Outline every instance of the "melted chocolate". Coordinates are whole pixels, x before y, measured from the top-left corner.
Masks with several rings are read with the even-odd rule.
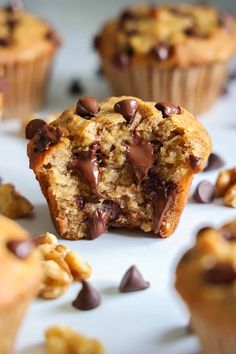
[[[135,177],[136,181],[138,184],[147,176],[148,170],[152,167],[153,161],[153,151],[152,144],[139,135],[139,133],[135,132],[133,138],[128,147],[127,158],[130,162],[131,162]]]
[[[45,125],[40,129],[39,136],[35,150],[36,153],[42,152],[49,149],[50,146],[57,144],[60,140],[62,136],[62,134],[59,128],[49,125]]]
[[[77,154],[77,157],[71,161],[69,165],[69,169],[78,174],[80,178],[84,180],[89,186],[94,195],[95,195],[99,198],[104,198],[104,196],[98,191],[99,175],[99,168],[97,156],[98,144],[93,144],[90,150],[88,151],[83,151]]]

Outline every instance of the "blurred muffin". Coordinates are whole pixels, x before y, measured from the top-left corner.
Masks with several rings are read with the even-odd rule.
[[[6,79],[4,75],[4,71],[3,68],[0,68],[0,121],[3,115],[3,108],[4,96],[4,92],[5,92],[7,88]]]
[[[183,4],[170,6],[139,5],[126,10],[118,17],[106,23],[100,34],[96,37],[94,45],[100,55],[103,70],[113,90],[115,95],[133,95],[149,101],[169,101],[175,104],[183,106],[195,114],[207,110],[221,93],[224,86],[229,59],[234,56],[236,49],[236,22],[228,15],[220,12],[210,5],[202,4]]]
[[[196,243],[194,247],[184,255],[177,268],[176,288],[188,306],[192,317],[192,325],[201,342],[204,354],[232,354],[236,352],[236,324],[235,320],[236,314],[236,220],[217,230],[213,228],[204,228],[198,233]]]
[[[35,17],[27,12],[18,10],[8,6],[0,9],[0,70],[4,67],[7,83],[7,87],[4,98],[4,118],[15,117],[21,117],[31,113],[38,109],[42,103],[46,91],[46,87],[53,59],[59,46],[59,40],[53,29],[44,21]]]
[[[38,291],[41,280],[41,269],[38,251],[34,250],[34,245],[26,231],[21,228],[18,224],[0,215],[0,261],[1,265],[0,286],[0,338],[0,354],[12,354],[17,331],[23,316],[29,304],[33,297]]]

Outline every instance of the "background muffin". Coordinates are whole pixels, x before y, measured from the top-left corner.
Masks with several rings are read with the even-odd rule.
[[[47,83],[53,59],[59,44],[59,40],[54,30],[45,21],[41,20],[26,12],[18,10],[13,7],[8,6],[0,9],[0,70],[4,67],[6,78],[7,86],[4,97],[4,117],[21,117],[31,113],[40,107],[46,92]]]
[[[26,309],[33,297],[38,291],[41,280],[41,266],[38,252],[34,248],[33,242],[31,241],[27,232],[14,222],[0,215],[0,260],[1,264],[0,287],[0,335],[1,339],[0,344],[0,354],[10,354],[13,352],[14,342],[18,328]]]
[[[228,62],[235,53],[236,23],[230,16],[220,12],[210,5],[187,5],[163,6],[158,7],[147,5],[132,7],[126,10],[117,18],[106,23],[100,34],[95,39],[95,46],[100,54],[103,70],[115,94],[120,95],[124,94],[138,96],[145,100],[166,100],[178,105],[182,105],[195,114],[208,109],[220,94],[225,84]]]
[[[236,310],[236,221],[225,225],[219,230],[212,228],[204,228],[198,233],[196,243],[194,247],[184,255],[177,268],[177,272],[176,287],[183,299],[187,304],[191,314],[191,324],[199,337],[202,345],[204,354],[210,354],[215,353],[219,354],[236,353],[236,326],[235,322]]]

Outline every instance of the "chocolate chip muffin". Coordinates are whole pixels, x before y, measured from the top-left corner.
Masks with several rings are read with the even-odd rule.
[[[14,222],[0,215],[0,260],[1,264],[0,287],[0,338],[0,354],[12,354],[17,331],[25,312],[29,304],[39,288],[41,282],[42,272],[39,254],[34,245],[27,232]]]
[[[120,227],[139,228],[146,232],[150,232],[157,237],[167,237],[174,232],[186,200],[193,175],[204,167],[211,149],[211,141],[203,126],[189,113],[184,108],[165,102],[149,103],[130,96],[112,97],[100,103],[94,97],[82,97],[75,106],[67,110],[56,120],[50,124],[34,125],[33,120],[30,125],[28,152],[30,164],[48,202],[52,218],[59,234],[66,239],[94,239],[106,231],[108,227]]]
[[[236,329],[235,325],[236,307],[236,220],[218,229],[207,227],[199,231],[194,247],[184,255],[177,268],[176,288],[187,305],[192,317],[191,323],[202,344],[204,354],[216,354],[236,353]]]
[[[207,110],[221,93],[225,84],[228,62],[235,54],[236,22],[230,15],[220,12],[212,6],[205,4],[180,4],[167,6],[140,5],[129,8],[122,12],[118,17],[107,22],[95,39],[95,46],[100,56],[103,70],[113,90],[115,95],[133,95],[149,101],[166,100],[185,107],[191,112],[196,114]]]
[[[59,39],[52,27],[43,20],[35,17],[29,13],[13,6],[0,7],[0,69],[4,68],[6,77],[7,87],[5,91],[4,104],[4,118],[21,117],[30,114],[36,110],[41,106],[46,91],[46,87],[53,59],[57,51],[59,44]]]

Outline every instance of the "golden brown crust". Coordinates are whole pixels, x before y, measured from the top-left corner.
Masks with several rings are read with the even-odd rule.
[[[176,66],[184,68],[194,65],[197,65],[228,61],[235,53],[236,49],[235,44],[236,24],[235,20],[228,15],[221,13],[216,9],[210,5],[190,4],[168,6],[138,5],[125,10],[119,17],[107,22],[98,37],[96,46],[102,57],[113,61],[114,55],[122,53],[128,56],[128,60],[132,63],[148,63],[163,68]],[[160,45],[164,45],[164,50],[160,54],[161,60],[155,48]],[[169,50],[169,54],[164,53],[167,47]]]
[[[88,120],[75,113],[76,108],[72,107],[66,111],[55,121],[48,126],[55,131],[60,131],[61,138],[41,152],[42,133],[37,133],[28,146],[28,153],[30,164],[40,184],[43,193],[47,200],[52,218],[58,232],[63,238],[74,239],[88,237],[85,219],[86,213],[90,214],[109,200],[118,202],[122,212],[118,219],[110,222],[111,226],[128,227],[137,227],[147,232],[156,230],[154,212],[155,206],[152,201],[153,195],[152,189],[166,188],[166,193],[171,193],[171,197],[161,221],[161,225],[157,233],[161,237],[166,237],[172,234],[176,227],[187,198],[193,175],[203,169],[211,149],[211,141],[202,124],[181,107],[180,112],[164,119],[161,111],[154,107],[154,103],[144,102],[138,98],[122,96],[109,98],[98,105],[100,109],[96,116]],[[114,112],[114,107],[117,102],[133,98],[138,104],[138,111],[132,124],[135,126],[135,130],[141,137],[153,145],[154,151],[155,168],[151,168],[148,175],[139,185],[135,181],[131,166],[127,159],[127,144],[129,145],[133,138],[134,131],[121,114]],[[76,151],[90,151],[92,146],[99,141],[103,161],[99,168],[100,179],[98,185],[98,192],[104,196],[91,203],[92,193],[87,184],[80,178],[69,171],[68,166]],[[78,209],[75,199],[79,196],[88,201],[84,209]],[[158,186],[159,182],[163,187]]]

